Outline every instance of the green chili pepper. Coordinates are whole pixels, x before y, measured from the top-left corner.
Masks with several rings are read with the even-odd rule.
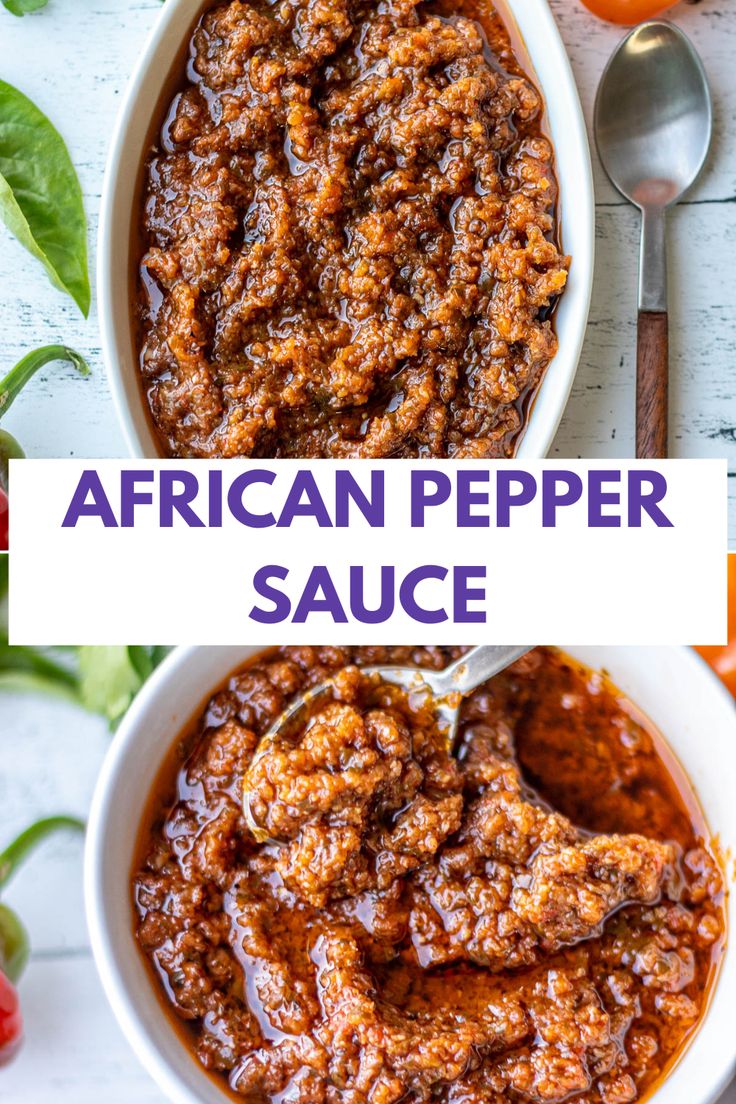
[[[82,821],[74,817],[59,815],[39,820],[26,829],[0,853],[0,891],[4,888],[32,850],[50,835],[61,829],[84,831],[85,826]],[[29,943],[26,930],[17,915],[4,904],[0,903],[0,970],[13,984],[17,981],[27,962],[29,954]]]
[[[83,375],[89,375],[89,368],[83,357],[73,349],[63,345],[48,345],[32,351],[22,358],[7,374],[0,382],[0,418],[5,414],[26,384],[41,367],[53,361],[65,361],[70,363]],[[20,459],[24,457],[24,452],[15,438],[4,430],[0,429],[0,481],[6,490],[8,486],[8,462],[12,459]]]
[[[30,950],[27,931],[18,917],[8,906],[0,903],[0,969],[12,983],[17,982],[27,963]]]
[[[39,368],[53,361],[68,361],[83,375],[89,375],[89,367],[81,355],[69,347],[62,345],[48,345],[32,351],[22,358],[0,383],[0,417],[5,414],[17,396]]]
[[[9,483],[9,461],[13,459],[22,459],[24,456],[23,450],[15,438],[5,431],[0,428],[0,489],[7,490]]]
[[[25,455],[20,445],[14,437],[4,430],[0,428],[0,482],[4,487],[8,487],[8,464],[11,459],[22,459]]]
[[[50,835],[61,829],[70,829],[84,832],[85,828],[84,822],[77,818],[63,815],[59,815],[39,820],[21,833],[0,855],[0,892],[4,889],[8,882],[32,850]]]

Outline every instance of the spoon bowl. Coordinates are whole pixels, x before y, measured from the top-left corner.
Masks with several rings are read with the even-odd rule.
[[[676,202],[692,186],[704,165],[708,152],[712,127],[712,105],[706,75],[699,57],[689,40],[677,27],[666,21],[650,21],[635,28],[622,42],[611,59],[601,81],[595,108],[595,131],[598,150],[603,165],[614,186],[631,202],[642,209],[651,205],[665,208]]]
[[[408,693],[428,693],[433,700],[438,724],[445,735],[448,747],[453,748],[456,739],[460,708],[463,696],[506,668],[530,650],[530,646],[482,645],[473,648],[449,666],[438,672],[424,668],[389,665],[360,668],[363,674],[400,687]],[[243,814],[250,830],[257,842],[278,843],[256,822],[251,809],[248,775],[274,742],[288,737],[306,712],[319,702],[332,696],[335,680],[331,678],[298,696],[279,716],[260,741],[249,766],[243,793]]]

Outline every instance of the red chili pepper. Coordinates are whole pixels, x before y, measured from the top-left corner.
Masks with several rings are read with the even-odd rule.
[[[12,1059],[21,1045],[23,1033],[23,1026],[19,1000],[15,987],[5,975],[0,971],[0,1067]]]
[[[14,984],[22,973],[28,960],[29,948],[27,932],[15,912],[0,901],[0,1067],[12,1059],[22,1043],[23,1025],[18,995]],[[48,836],[61,829],[84,830],[84,824],[76,818],[61,815],[42,819],[25,830],[8,846],[0,854],[0,890],[1,892],[32,850]]]
[[[4,490],[0,486],[0,552],[4,552],[8,550],[9,544],[9,516],[8,499]]]

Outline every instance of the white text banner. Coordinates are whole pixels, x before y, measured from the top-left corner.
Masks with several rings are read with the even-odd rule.
[[[11,463],[10,633],[14,644],[279,643],[532,643],[629,644],[720,643],[726,634],[727,472],[723,461],[384,461],[24,461]]]

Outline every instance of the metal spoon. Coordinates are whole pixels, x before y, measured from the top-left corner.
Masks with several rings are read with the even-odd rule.
[[[639,25],[620,43],[602,76],[595,106],[594,128],[600,160],[615,187],[642,211],[637,354],[636,454],[640,459],[667,457],[668,377],[668,336],[665,213],[695,181],[705,162],[712,135],[712,106],[706,76],[699,57],[686,35],[669,22],[655,20]]]
[[[531,649],[527,646],[507,646],[477,646],[441,671],[391,665],[365,667],[360,669],[366,676],[377,676],[379,680],[399,686],[408,692],[428,692],[435,701],[438,724],[445,733],[449,748],[454,747],[462,698],[480,685],[499,673]],[[299,715],[333,692],[334,680],[327,680],[296,698],[281,714],[260,741],[249,766],[249,772],[275,740],[286,735],[298,722]],[[250,791],[247,782],[243,790],[243,808],[244,816],[253,835],[258,842],[273,842],[266,831],[255,822],[250,806]]]

